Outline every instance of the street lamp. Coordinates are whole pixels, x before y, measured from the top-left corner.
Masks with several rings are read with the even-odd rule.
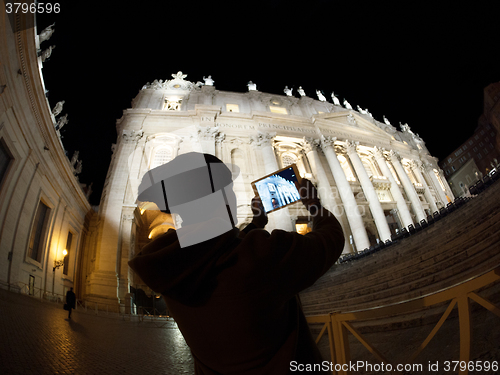
[[[53,274],[52,283],[52,295],[54,295],[55,279],[55,273],[56,269],[64,265],[64,258],[63,259],[63,260],[54,260]],[[63,257],[67,257],[68,252],[65,248],[63,251]]]
[[[64,265],[64,257],[63,260],[54,260],[54,264],[53,271],[54,273],[56,269]],[[66,249],[64,249],[63,252],[63,256],[65,257],[68,253]]]

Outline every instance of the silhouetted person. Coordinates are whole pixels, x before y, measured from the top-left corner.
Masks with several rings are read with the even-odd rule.
[[[172,229],[147,244],[129,263],[131,267],[151,289],[162,294],[170,311],[192,352],[195,363],[195,374],[281,375],[291,373],[291,364],[321,364],[322,359],[313,339],[298,300],[298,293],[310,286],[331,267],[341,254],[344,242],[341,226],[334,216],[321,205],[311,181],[303,180],[300,199],[313,215],[313,230],[305,235],[276,229],[270,233],[263,229],[268,220],[259,198],[252,199],[253,222],[241,231],[236,228],[236,198],[232,188],[232,172],[218,159],[211,155],[190,153],[181,155],[170,162],[147,173],[140,186],[138,200],[155,202],[163,212],[178,213],[182,219],[182,228],[176,231]],[[205,177],[211,187],[207,193],[188,191],[206,184]],[[172,197],[169,192],[190,195],[182,198]],[[190,162],[194,156],[198,168],[192,168]],[[212,200],[218,200],[220,206],[214,205]],[[219,234],[215,236],[209,234],[213,230]],[[169,177],[161,179],[162,174]]]
[[[76,308],[75,307],[76,301],[76,296],[74,292],[72,286],[68,292],[67,290],[66,297],[66,303],[68,307],[68,319],[72,318],[71,317],[72,309]]]

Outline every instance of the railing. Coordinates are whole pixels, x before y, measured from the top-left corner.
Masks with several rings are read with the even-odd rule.
[[[170,316],[161,314],[161,311],[153,307],[146,307],[133,305],[130,313],[121,312],[117,312],[117,304],[108,304],[86,301],[77,299],[75,306],[75,311],[102,316],[119,318],[124,320],[135,321],[140,323],[145,322],[153,322],[157,327],[162,327],[174,319]],[[43,291],[43,289],[34,287],[22,282],[15,283],[10,285],[0,280],[0,288],[16,293],[27,295],[41,302],[49,302],[60,305],[61,309],[66,299],[65,295]]]
[[[349,349],[348,336],[349,332],[382,363],[388,364],[392,363],[371,344],[351,323],[357,321],[362,321],[381,318],[386,318],[394,315],[411,313],[429,307],[448,302],[448,307],[428,336],[406,362],[410,365],[433,338],[453,310],[456,305],[458,309],[460,336],[460,363],[469,363],[471,342],[471,315],[469,299],[471,299],[488,310],[500,317],[500,308],[474,292],[479,289],[499,281],[500,277],[500,266],[486,273],[439,292],[400,303],[384,306],[378,308],[342,313],[331,313],[327,315],[309,316],[306,321],[311,324],[324,324],[316,340],[317,344],[325,333],[328,332],[329,348],[333,374],[347,374],[348,367],[344,364],[349,364],[351,359]],[[464,371],[463,366],[459,370],[459,374],[468,374],[467,365]]]

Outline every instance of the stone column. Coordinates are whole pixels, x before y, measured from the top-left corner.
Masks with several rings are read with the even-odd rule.
[[[396,171],[403,186],[408,197],[409,198],[418,222],[427,218],[421,204],[420,200],[413,185],[401,164],[399,155],[395,152],[391,150],[389,154],[390,159]]]
[[[321,203],[326,209],[333,213],[339,222],[342,223],[342,217],[337,213],[335,200],[332,193],[331,187],[324,169],[321,163],[317,150],[320,144],[320,139],[304,138],[303,147],[312,170],[313,174],[317,181],[317,189]],[[349,248],[349,237],[346,235],[344,227],[343,229],[345,242],[344,249]]]
[[[260,133],[256,136],[253,136],[251,141],[255,148],[261,153],[264,164],[264,171],[266,175],[274,172],[279,169],[272,143],[276,133],[268,134],[270,133]],[[290,216],[289,209],[286,207],[274,212],[269,215],[269,224],[274,223],[274,229],[281,229],[287,231],[292,231],[294,230]]]
[[[319,147],[320,141],[316,139],[308,138],[304,138],[303,147],[304,147],[304,151],[311,166],[312,171],[317,181],[317,190],[323,206],[333,213],[336,205],[332,195],[332,193],[328,179],[328,178],[321,164],[317,151],[317,147]]]
[[[355,170],[362,187],[364,194],[366,197],[379,234],[380,239],[384,242],[391,239],[391,233],[383,210],[375,190],[356,150],[358,144],[350,141],[346,141],[346,147],[347,153]]]
[[[434,172],[434,168],[433,168],[432,164],[426,163],[424,161],[424,169],[427,173],[427,174],[434,185],[434,188],[443,206],[446,206],[448,201],[447,201],[445,192],[443,190]]]
[[[403,225],[405,227],[407,227],[414,222],[413,221],[406,202],[394,177],[388,166],[382,149],[375,147],[373,152],[376,160],[384,176],[388,178],[391,184],[390,191],[397,204],[398,211]]]
[[[344,208],[349,224],[356,248],[361,250],[370,247],[370,243],[364,225],[362,217],[359,212],[355,198],[350,185],[345,176],[344,172],[335,152],[334,147],[335,137],[324,137],[323,135],[321,142],[322,148],[324,152],[336,183]]]
[[[436,203],[431,193],[426,181],[421,172],[423,169],[423,163],[420,161],[411,161],[410,165],[418,179],[424,188],[424,195],[427,201],[428,202],[432,213],[438,210]]]

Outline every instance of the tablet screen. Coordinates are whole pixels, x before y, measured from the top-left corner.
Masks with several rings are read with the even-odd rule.
[[[267,213],[277,210],[300,200],[299,193],[294,182],[300,182],[296,172],[296,166],[293,165],[253,182],[254,189],[260,198]]]

